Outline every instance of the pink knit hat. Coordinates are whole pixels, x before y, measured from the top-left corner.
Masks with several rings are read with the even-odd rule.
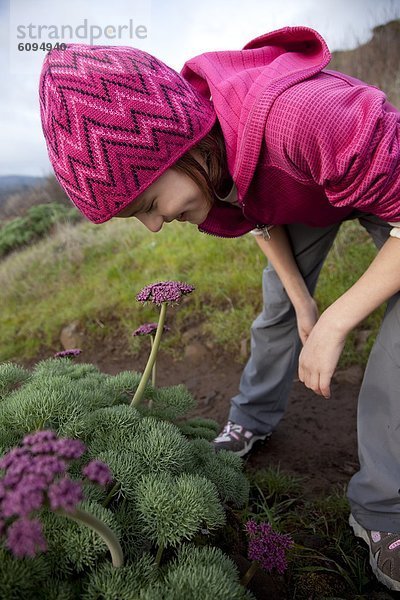
[[[94,46],[79,44],[68,44],[66,50],[52,50],[46,56],[41,73],[39,93],[42,125],[50,159],[58,180],[71,200],[88,219],[95,223],[105,222],[121,211],[211,130],[216,118],[211,101],[203,96],[175,71],[151,55],[138,49],[128,47]]]

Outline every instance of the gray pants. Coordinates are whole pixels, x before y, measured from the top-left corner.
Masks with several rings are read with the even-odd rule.
[[[400,292],[389,300],[382,324],[368,361],[359,395],[358,408],[358,445],[360,469],[350,480],[347,493],[353,514],[358,522],[368,529],[400,533]],[[251,355],[241,377],[239,394],[233,398],[229,418],[258,434],[263,434],[274,430],[285,412],[292,382],[297,372],[299,354],[301,347],[294,309],[273,267],[270,263],[263,271],[263,311],[254,321],[251,330]],[[338,231],[340,224],[324,228],[313,228],[299,224],[287,225],[287,230],[297,264],[311,293],[315,290],[320,270]],[[370,234],[377,248],[381,247],[388,238],[391,226],[377,218],[357,211],[352,214]]]

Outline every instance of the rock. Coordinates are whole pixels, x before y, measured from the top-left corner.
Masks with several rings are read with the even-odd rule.
[[[185,347],[184,355],[186,359],[189,359],[197,362],[203,360],[207,356],[208,352],[207,348],[202,345],[201,343],[197,342],[192,342]]]
[[[209,339],[208,339],[204,341],[206,348],[210,351],[214,351],[216,347],[215,343],[213,342]]]
[[[79,321],[73,321],[62,329],[60,337],[60,341],[64,349],[81,348],[83,344],[83,332],[80,325]]]
[[[240,343],[240,354],[241,358],[246,358],[248,357],[247,338],[243,338]]]
[[[181,341],[183,345],[185,345],[189,343],[193,340],[200,337],[202,333],[202,325],[194,327],[192,327],[184,332],[181,337]]]
[[[361,366],[357,365],[354,365],[346,369],[340,370],[335,373],[334,378],[335,382],[342,384],[360,385],[362,381],[364,372]]]

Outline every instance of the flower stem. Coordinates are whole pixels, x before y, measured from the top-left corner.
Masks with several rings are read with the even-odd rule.
[[[155,359],[152,369],[152,375],[151,380],[153,388],[155,388],[156,380],[156,365],[157,361]],[[151,409],[153,404],[153,401],[151,397],[148,402],[148,408]],[[151,334],[150,338],[151,342],[151,349],[153,348],[154,342],[154,338]]]
[[[111,501],[115,493],[119,488],[120,487],[120,483],[118,482],[116,482],[113,486],[106,498],[102,504],[105,507],[109,506],[108,505]]]
[[[146,386],[151,374],[153,366],[155,362],[163,331],[166,314],[167,307],[167,303],[163,303],[161,306],[160,315],[156,333],[150,355],[138,387],[131,402],[131,406],[137,406],[141,400]]]
[[[62,509],[57,509],[55,512],[76,522],[85,525],[100,535],[106,544],[111,554],[113,567],[122,567],[124,560],[121,546],[114,532],[103,522],[93,515],[77,507],[72,513],[67,512]]]
[[[152,379],[151,377],[152,386],[155,387],[156,381],[156,365],[157,361],[155,359],[152,369]],[[151,349],[152,349],[154,344],[154,340],[153,336],[150,336],[151,342]]]
[[[159,546],[156,557],[156,564],[158,568],[159,566],[161,561],[162,555],[164,548],[164,544],[161,543]]]
[[[253,561],[250,566],[249,568],[243,576],[240,581],[240,585],[247,586],[259,568],[260,565],[257,561]]]

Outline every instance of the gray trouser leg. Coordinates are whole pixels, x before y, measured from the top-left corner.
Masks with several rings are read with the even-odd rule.
[[[264,304],[263,311],[254,321],[251,330],[251,354],[242,375],[239,388],[240,393],[232,399],[229,419],[260,435],[270,432],[275,428],[283,415],[286,408],[288,396],[297,367],[301,343],[298,334],[294,309],[272,265],[270,263],[263,271],[263,294]],[[314,228],[303,225],[295,224],[286,227],[296,261],[309,289],[313,293],[324,261],[339,228],[339,224],[324,228]]]
[[[400,532],[400,293],[396,293],[389,301],[382,324],[368,361],[359,395],[358,410],[358,445],[360,469],[352,478],[348,487],[348,496],[353,514],[358,522],[368,529],[391,532]],[[379,248],[387,238],[391,227],[376,218],[360,219],[361,224],[368,230]]]
[[[358,413],[358,442],[360,471],[353,476],[348,486],[348,496],[353,514],[358,522],[368,529],[400,533],[400,291],[389,300],[382,324],[369,358],[359,396]],[[243,373],[240,384],[240,394],[233,398],[229,418],[260,435],[274,429],[285,411],[289,391],[297,364],[300,345],[293,308],[271,264],[264,270],[263,279],[264,308],[253,324],[251,334],[251,355]],[[310,291],[313,292],[324,260],[337,232],[338,226],[323,229],[292,225],[287,228],[296,260]],[[357,212],[353,215],[370,234],[379,249],[389,237],[390,226],[377,218]]]

